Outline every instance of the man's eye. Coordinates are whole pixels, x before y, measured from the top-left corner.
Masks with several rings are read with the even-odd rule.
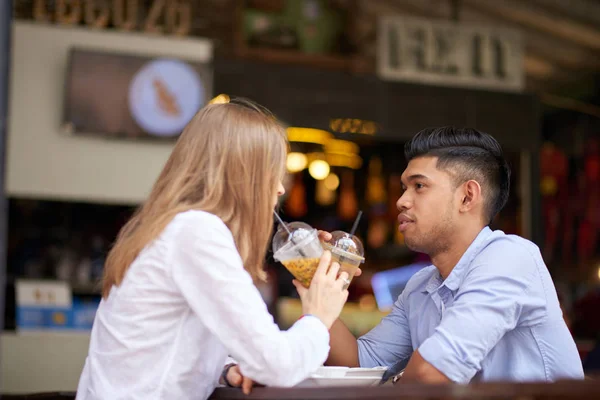
[[[416,189],[421,189],[425,187],[422,183],[416,183],[415,186]]]

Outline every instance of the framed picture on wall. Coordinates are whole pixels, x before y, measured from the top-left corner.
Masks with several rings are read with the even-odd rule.
[[[212,66],[206,63],[175,58],[145,56],[74,48],[70,51],[66,77],[63,124],[65,131],[74,134],[102,136],[112,138],[174,140],[178,137],[184,128],[196,113],[201,108],[212,98]]]

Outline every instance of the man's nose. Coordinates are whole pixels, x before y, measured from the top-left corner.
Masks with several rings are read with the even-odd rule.
[[[401,211],[409,209],[412,207],[412,203],[410,197],[407,193],[406,191],[405,191],[398,200],[396,204],[398,210]]]

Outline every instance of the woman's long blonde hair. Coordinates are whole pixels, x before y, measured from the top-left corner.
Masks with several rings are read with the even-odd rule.
[[[148,199],[120,231],[105,263],[102,292],[105,299],[114,285],[120,285],[129,267],[145,246],[155,240],[176,214],[190,210],[202,210],[220,217],[231,231],[246,269],[256,280],[266,279],[263,265],[272,227],[273,200],[279,183],[285,172],[287,144],[284,128],[267,110],[249,101],[239,99],[223,104],[210,104],[200,110],[183,131],[161,173],[154,185]]]

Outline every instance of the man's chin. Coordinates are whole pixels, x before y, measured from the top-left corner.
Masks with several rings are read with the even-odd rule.
[[[407,248],[412,251],[420,253],[428,254],[428,252],[423,248],[422,244],[416,242],[405,237],[404,242]]]
[[[415,251],[419,252],[419,246],[415,243],[411,241],[406,239],[406,237],[405,236],[404,243],[408,249],[412,250],[410,251]]]

